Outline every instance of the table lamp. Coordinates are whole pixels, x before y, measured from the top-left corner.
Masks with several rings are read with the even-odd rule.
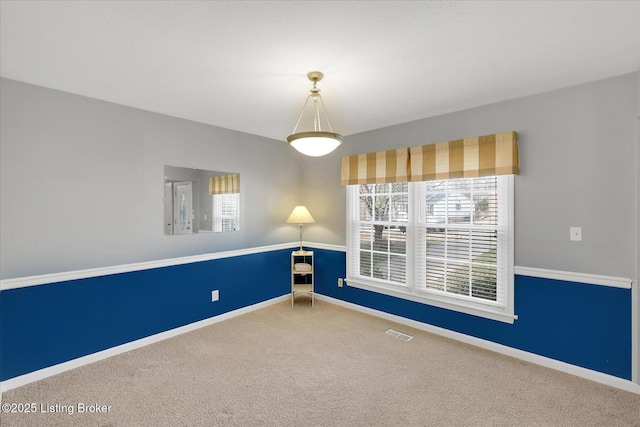
[[[296,206],[288,218],[286,222],[289,223],[295,223],[299,224],[300,251],[302,251],[302,242],[303,228],[303,224],[307,223],[311,223],[315,222],[315,221],[305,206]]]

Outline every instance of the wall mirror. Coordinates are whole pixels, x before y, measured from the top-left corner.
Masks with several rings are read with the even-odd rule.
[[[240,173],[203,170],[199,169],[164,165],[164,235],[180,235],[202,233],[238,231],[240,222]]]

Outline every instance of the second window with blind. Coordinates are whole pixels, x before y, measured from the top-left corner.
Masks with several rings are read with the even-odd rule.
[[[348,232],[347,243],[347,280],[350,285],[461,312],[510,323],[514,322],[513,293],[513,175],[414,182],[347,185]]]

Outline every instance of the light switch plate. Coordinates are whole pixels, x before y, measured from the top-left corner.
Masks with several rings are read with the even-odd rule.
[[[570,240],[573,241],[582,241],[582,232],[581,227],[570,227]]]

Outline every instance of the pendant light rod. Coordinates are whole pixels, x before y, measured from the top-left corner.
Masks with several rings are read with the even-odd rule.
[[[300,114],[292,132],[292,134],[295,134],[301,120],[304,114],[306,107],[311,96],[312,95],[308,95],[302,110]]]
[[[329,127],[329,131],[332,132],[333,132],[332,127],[330,122],[329,117],[326,111],[322,97],[319,97],[321,106],[325,116],[327,123]],[[318,130],[320,130],[319,128]]]

